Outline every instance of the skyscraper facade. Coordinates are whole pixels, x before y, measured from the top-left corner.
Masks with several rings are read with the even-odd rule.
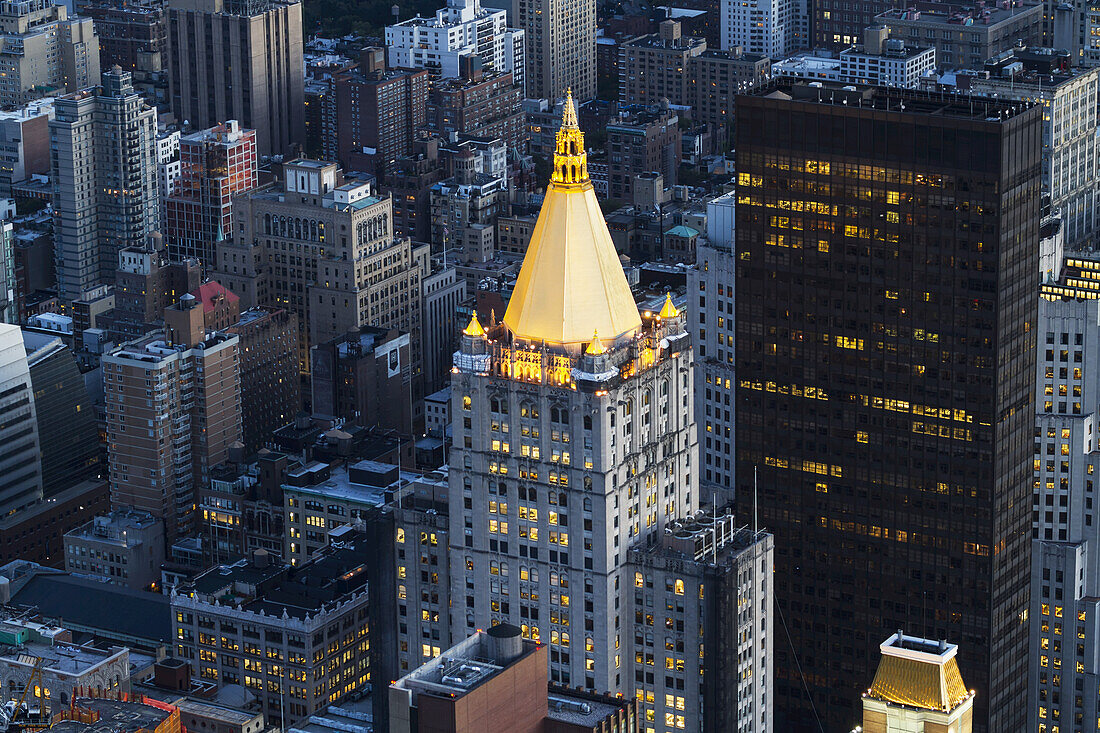
[[[99,89],[82,91],[60,97],[55,102],[55,118],[50,122],[55,254],[58,291],[63,301],[78,300],[98,285],[113,284],[120,249],[143,245],[148,234],[159,229],[156,147],[156,112],[133,90],[131,75],[117,66],[103,74],[103,85]]]
[[[846,88],[780,80],[738,101],[735,322],[737,501],[743,512],[755,511],[776,537],[776,596],[792,641],[777,648],[777,706],[790,730],[816,725],[806,688],[829,729],[855,725],[860,718],[854,707],[883,632],[905,627],[926,638],[965,640],[964,676],[976,690],[975,731],[1023,730],[1026,698],[1030,483],[1042,126],[1040,108],[991,100],[957,102],[955,96],[876,88]],[[703,304],[717,293],[695,292]]]
[[[302,4],[296,0],[174,0],[168,4],[168,26],[170,105],[177,118],[198,129],[208,129],[227,120],[238,120],[243,128],[255,129],[258,155],[289,154],[293,144],[305,144]]]
[[[198,488],[210,480],[210,469],[226,460],[229,446],[241,438],[241,412],[238,337],[205,329],[202,303],[187,293],[164,312],[165,329],[119,346],[103,357],[111,493],[113,507],[129,506],[148,512],[164,520],[166,537],[169,543],[192,530]]]
[[[0,324],[0,414],[2,421],[0,428],[0,469],[3,473],[0,479],[0,513],[7,515],[42,498],[42,469],[39,456],[40,440],[36,415],[33,389],[24,342],[18,325]]]
[[[180,176],[166,202],[165,238],[170,258],[175,261],[191,258],[199,260],[208,271],[215,265],[214,242],[232,236],[232,198],[257,187],[257,165],[256,130],[242,129],[236,120],[231,121],[180,138]]]
[[[594,0],[517,0],[515,7],[516,18],[515,24],[524,30],[526,47],[525,53],[526,63],[525,82],[527,98],[559,99],[565,89],[571,89],[575,97],[581,100],[591,100],[596,94],[596,5]]]
[[[554,158],[552,179],[503,322],[484,328],[474,316],[462,334],[451,383],[452,449],[450,454],[449,543],[450,607],[398,593],[399,617],[409,611],[459,636],[500,624],[518,625],[524,637],[549,644],[550,681],[637,698],[646,730],[771,730],[772,699],[765,689],[752,685],[731,695],[733,677],[769,681],[765,615],[770,615],[771,537],[732,532],[732,519],[719,531],[716,516],[699,511],[697,450],[692,393],[692,352],[684,318],[667,298],[660,312],[639,314],[589,180],[585,148],[571,97],[567,97]],[[722,635],[699,636],[711,624],[726,624]],[[723,690],[710,698],[705,686],[721,678]],[[420,650],[418,637],[407,641],[414,654]],[[709,520],[704,536],[694,532]],[[711,548],[699,553],[698,539]]]
[[[73,92],[98,84],[100,76],[100,53],[99,40],[90,18],[68,17],[68,6],[47,0],[8,0],[0,4],[0,36],[4,49],[0,56],[0,106],[7,108],[20,106],[34,99],[55,94],[59,91]]]

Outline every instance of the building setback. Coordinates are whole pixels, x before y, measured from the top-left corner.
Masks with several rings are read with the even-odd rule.
[[[1021,730],[1024,726],[1029,552],[1028,528],[1035,331],[1042,130],[1040,108],[987,100],[973,106],[952,96],[875,88],[848,89],[781,80],[738,100],[735,321],[736,435],[736,498],[743,517],[759,509],[760,522],[775,533],[777,599],[793,644],[776,646],[776,707],[788,730],[813,726],[805,686],[829,729],[858,723],[857,700],[883,634],[903,626],[927,638],[965,638],[968,652],[961,669],[977,692],[975,731]],[[692,292],[703,306],[718,293]],[[713,419],[703,433],[724,426]]]
[[[8,0],[0,4],[0,36],[4,50],[0,55],[0,106],[7,108],[19,107],[32,100],[60,92],[74,92],[98,84],[100,76],[100,44],[91,19],[78,17],[69,18],[67,6],[46,0]]]

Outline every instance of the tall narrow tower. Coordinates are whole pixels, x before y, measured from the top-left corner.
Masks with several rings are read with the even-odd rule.
[[[638,313],[589,179],[584,144],[571,97],[567,97],[561,128],[557,134],[552,179],[503,323],[479,324],[475,317],[463,334],[452,377],[453,449],[451,453],[450,538],[452,635],[460,637],[502,622],[521,627],[524,637],[548,643],[552,682],[632,695],[642,689],[623,647],[637,629],[618,602],[624,588],[634,588],[634,572],[624,572],[628,549],[656,544],[668,524],[697,510],[696,442],[691,394],[692,358],[683,318],[669,302],[661,313]]]

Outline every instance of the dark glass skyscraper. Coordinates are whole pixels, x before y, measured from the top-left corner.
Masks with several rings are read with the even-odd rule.
[[[757,468],[759,521],[776,535],[776,598],[791,639],[777,629],[775,656],[778,730],[817,730],[806,687],[827,730],[850,730],[859,720],[859,696],[878,657],[878,643],[892,632],[956,641],[966,649],[962,675],[977,691],[974,731],[1017,731],[1025,726],[1034,361],[1040,192],[1041,118],[1037,108],[913,91],[809,85],[797,80],[782,80],[738,100],[736,246],[737,496],[742,517],[754,511],[753,471]]]

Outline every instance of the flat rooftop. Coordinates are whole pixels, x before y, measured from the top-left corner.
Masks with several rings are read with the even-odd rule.
[[[80,709],[94,711],[98,716],[98,720],[92,723],[85,723],[74,720],[63,720],[56,723],[49,729],[55,733],[136,733],[143,730],[152,731],[171,715],[170,711],[135,702],[113,700],[105,698],[77,698],[72,701],[74,706]]]
[[[985,97],[965,97],[949,93],[861,85],[832,81],[810,81],[787,77],[777,77],[767,84],[754,89],[745,96],[771,98],[838,107],[853,107],[912,114],[976,120],[1002,121],[1024,114],[1032,108],[1033,104],[1016,100],[1002,100]]]

